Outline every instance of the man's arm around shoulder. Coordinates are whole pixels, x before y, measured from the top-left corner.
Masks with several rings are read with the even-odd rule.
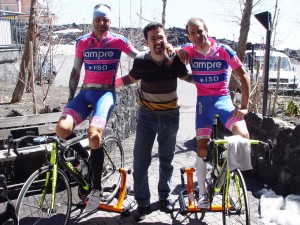
[[[129,73],[128,75],[117,78],[115,82],[115,88],[119,88],[119,87],[128,85],[138,82],[139,80],[134,79],[132,76],[131,77]]]
[[[190,83],[194,83],[192,84],[196,83],[194,82],[192,74],[189,73],[184,76],[182,77],[179,77],[180,79]]]

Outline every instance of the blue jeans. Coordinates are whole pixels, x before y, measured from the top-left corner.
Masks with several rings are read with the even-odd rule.
[[[141,106],[138,111],[137,119],[136,136],[134,148],[133,176],[134,180],[134,195],[137,202],[140,207],[145,207],[150,205],[150,194],[148,178],[148,169],[151,163],[151,156],[152,148],[157,134],[158,147],[159,169],[158,195],[160,200],[168,199],[172,186],[172,176],[173,170],[172,161],[174,157],[177,133],[179,126],[179,109],[165,112],[160,112],[152,111]],[[155,171],[151,171],[152,175]]]

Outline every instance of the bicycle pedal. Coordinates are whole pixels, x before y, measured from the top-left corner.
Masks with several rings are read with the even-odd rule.
[[[134,192],[135,191],[131,190],[127,192],[127,195],[134,196]]]
[[[86,206],[84,203],[84,201],[79,202],[77,205],[76,203],[76,208],[80,209],[81,208],[85,208]]]
[[[103,202],[107,202],[107,197],[105,196],[101,196],[100,201]]]

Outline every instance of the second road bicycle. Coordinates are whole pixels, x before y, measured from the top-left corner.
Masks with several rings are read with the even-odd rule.
[[[181,168],[181,178],[183,188],[184,186],[184,175],[186,172],[187,182],[187,187],[179,194],[180,210],[181,214],[194,213],[201,213],[201,221],[204,217],[206,212],[222,212],[223,225],[230,225],[236,224],[245,225],[250,225],[250,207],[246,184],[242,173],[238,168],[231,171],[227,168],[227,150],[225,146],[228,142],[227,140],[218,138],[217,128],[218,116],[217,114],[214,119],[212,137],[210,141],[207,145],[207,149],[208,153],[205,161],[210,165],[207,171],[206,182],[208,197],[209,195],[210,204],[209,208],[198,208],[196,200],[199,195],[198,190],[194,186],[193,175],[196,169],[192,167],[187,167]],[[249,140],[251,144],[257,144],[262,146],[265,150],[265,152],[270,152],[272,146],[270,140],[268,143],[257,140]]]

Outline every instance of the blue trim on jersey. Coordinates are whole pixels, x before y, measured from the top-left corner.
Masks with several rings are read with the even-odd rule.
[[[192,43],[184,43],[186,44],[182,44],[181,47],[182,48],[186,47],[187,46],[192,46],[194,44]]]
[[[79,41],[85,38],[87,38],[93,33],[91,32],[89,33],[88,33],[80,37],[76,40],[76,48],[77,48]]]
[[[227,77],[226,73],[221,73],[223,74],[211,75],[193,75],[193,79],[196,83],[209,84],[219,83],[220,82],[227,81]]]
[[[129,41],[126,37],[123,36],[123,35],[111,32],[110,31],[111,36],[120,38],[121,39],[126,42],[127,45]]]
[[[219,44],[222,48],[226,50],[226,51],[230,57],[231,60],[232,58],[233,57],[237,54],[227,45],[223,44]]]
[[[105,71],[116,70],[118,65],[117,61],[116,63],[95,64],[92,63],[90,64],[86,62],[85,63],[85,70],[96,72],[103,72]]]

